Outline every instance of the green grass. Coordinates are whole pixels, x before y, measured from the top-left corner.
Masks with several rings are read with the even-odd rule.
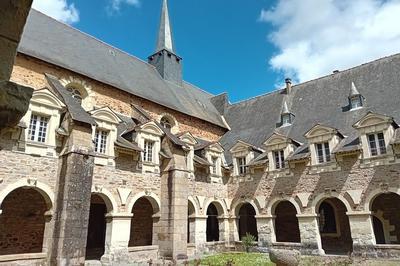
[[[267,254],[253,253],[221,253],[223,254],[218,254],[205,257],[201,259],[201,265],[220,266],[225,266],[229,260],[233,260],[234,266],[270,266],[274,265],[268,258]],[[195,265],[193,260],[192,262],[191,260],[190,265]]]

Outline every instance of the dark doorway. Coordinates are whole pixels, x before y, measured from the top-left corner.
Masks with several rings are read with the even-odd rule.
[[[153,238],[153,215],[154,213],[152,205],[150,201],[144,197],[142,197],[136,201],[132,209],[133,216],[131,222],[131,230],[129,244],[130,247],[135,246],[151,246]]]
[[[107,208],[105,202],[100,196],[96,195],[92,195],[91,199],[88,230],[86,250],[86,260],[100,260],[104,253],[105,247],[106,223],[105,216],[107,212]]]
[[[319,219],[319,228],[321,237],[322,247],[326,254],[345,255],[351,254],[353,249],[352,244],[352,240],[349,222],[346,212],[347,212],[346,206],[337,198],[330,198],[323,201],[320,205],[318,209]]]
[[[209,242],[215,241],[219,241],[219,226],[218,215],[218,211],[216,207],[212,202],[208,207],[207,212],[207,220],[206,237],[206,241]]]
[[[300,243],[300,234],[299,225],[297,217],[297,212],[295,206],[291,202],[287,201],[282,201],[276,206],[275,211],[275,233],[277,242],[287,242]]]
[[[400,210],[399,212],[400,204],[400,195],[393,193],[384,193],[386,194],[381,194],[374,199],[372,203],[371,208],[373,215],[373,225],[375,238],[377,244],[400,244]]]
[[[0,216],[0,255],[5,255],[27,253],[38,253],[42,252],[45,223],[45,219],[44,215],[47,209],[46,203],[42,195],[34,189],[19,188],[7,195],[2,204],[2,212]]]
[[[258,240],[258,235],[256,217],[255,219],[256,212],[252,205],[248,203],[245,203],[240,207],[239,212],[239,238],[240,240],[248,233],[252,235]]]

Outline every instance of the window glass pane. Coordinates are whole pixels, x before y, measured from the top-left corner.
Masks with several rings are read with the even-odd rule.
[[[386,146],[383,133],[378,133],[377,138],[378,136],[378,141],[380,154],[386,154]]]
[[[32,113],[31,117],[29,129],[28,134],[28,139],[32,141],[36,140],[35,139],[36,129],[37,119],[38,121],[37,115],[33,115]]]
[[[327,162],[331,161],[330,151],[329,144],[327,141],[325,144],[324,142],[325,154],[325,162]]]
[[[145,141],[144,144],[144,161],[151,162],[153,161],[153,150],[154,142],[149,141]]]
[[[246,164],[246,158],[244,157],[239,157],[238,159],[237,157],[238,170],[239,174],[245,174],[247,169]]]
[[[358,95],[357,97],[351,98],[351,108],[353,109],[358,108],[362,106],[360,97]]]
[[[324,162],[323,151],[322,144],[318,143],[320,144],[316,144],[317,158],[319,163],[323,163]]]
[[[369,145],[371,154],[371,156],[375,156],[378,155],[377,146],[376,147],[375,135],[373,134],[371,134],[367,136],[368,138]]]
[[[279,150],[281,151],[275,151],[274,153],[275,161],[275,165],[276,169],[281,169],[285,167],[284,158],[284,150]]]
[[[106,154],[107,141],[108,133],[107,131],[100,130],[96,130],[95,135],[95,152]]]

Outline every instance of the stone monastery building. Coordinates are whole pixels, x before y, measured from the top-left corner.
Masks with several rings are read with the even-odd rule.
[[[0,265],[82,265],[87,260],[100,260],[104,265],[164,258],[183,259],[206,252],[230,250],[240,247],[241,237],[248,233],[256,236],[260,249],[275,248],[300,250],[304,254],[334,254],[379,257],[400,257],[400,100],[400,54],[394,55],[294,86],[288,78],[285,88],[231,105],[226,94],[212,95],[182,80],[182,59],[175,52],[166,0],[164,0],[156,50],[145,62],[32,9],[18,51],[11,81],[35,88],[28,112],[17,126],[0,132]]]

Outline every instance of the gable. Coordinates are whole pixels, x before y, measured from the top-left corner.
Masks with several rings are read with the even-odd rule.
[[[393,122],[393,119],[392,118],[388,116],[370,112],[362,118],[353,125],[353,126],[355,129],[378,125],[380,124],[391,123]]]
[[[102,107],[104,108],[97,109],[90,112],[91,113],[93,118],[98,119],[102,121],[107,122],[114,124],[118,124],[122,122],[122,120],[108,107]]]
[[[336,134],[337,132],[338,131],[334,128],[326,126],[320,125],[322,124],[318,124],[314,126],[308,131],[306,133],[304,136],[307,138],[311,138],[321,136],[332,134]]]
[[[64,103],[61,102],[49,89],[45,88],[40,90],[34,91],[31,100],[31,102],[35,103],[39,105],[43,105],[49,108],[54,109],[61,109],[65,107]]]

